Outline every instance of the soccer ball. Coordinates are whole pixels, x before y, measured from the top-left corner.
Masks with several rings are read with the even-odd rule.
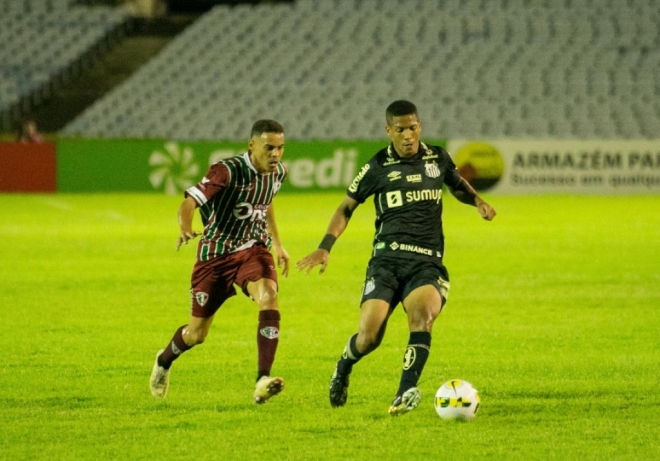
[[[454,379],[446,382],[437,390],[434,401],[434,405],[437,413],[443,419],[454,419],[462,421],[467,421],[472,419],[479,408],[480,400],[477,390],[467,381]]]

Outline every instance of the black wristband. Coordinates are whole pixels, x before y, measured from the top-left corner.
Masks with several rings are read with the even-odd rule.
[[[328,233],[323,238],[321,243],[319,244],[318,249],[322,249],[328,251],[329,253],[331,249],[337,239],[338,238],[333,235]]]

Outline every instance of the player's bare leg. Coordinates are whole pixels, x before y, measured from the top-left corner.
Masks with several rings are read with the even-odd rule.
[[[349,384],[349,377],[353,366],[363,357],[377,348],[380,344],[384,336],[389,316],[391,312],[387,302],[375,299],[365,301],[361,307],[358,333],[350,338],[337,364],[330,383],[329,398],[332,407],[345,406],[347,399],[347,392]]]
[[[158,351],[150,379],[150,391],[154,397],[161,399],[166,397],[169,386],[169,382],[170,368],[173,362],[184,352],[201,343],[205,340],[213,320],[213,316],[204,318],[191,317],[189,324],[179,327],[167,347]]]
[[[254,402],[260,404],[266,403],[272,397],[280,393],[284,387],[284,380],[280,377],[271,377],[270,375],[278,344],[280,321],[280,315],[277,302],[277,285],[275,281],[265,278],[252,282],[247,282],[247,291],[259,306],[259,322],[257,332],[258,360],[258,370],[257,381],[254,393]]]
[[[442,309],[442,298],[434,285],[425,285],[412,291],[403,302],[407,313],[410,332],[410,337],[403,360],[403,368],[399,388],[388,412],[394,416],[402,415],[416,408],[421,399],[421,391],[416,387],[430,352],[432,325]]]

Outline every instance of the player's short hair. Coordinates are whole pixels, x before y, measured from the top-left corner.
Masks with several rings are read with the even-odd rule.
[[[398,116],[410,115],[414,115],[418,116],[418,112],[416,106],[412,102],[405,100],[398,100],[393,102],[387,107],[386,112],[386,120],[389,125],[392,121],[392,118]]]
[[[255,122],[252,128],[250,137],[259,136],[264,133],[283,133],[284,130],[281,124],[274,120],[267,119],[263,119]]]

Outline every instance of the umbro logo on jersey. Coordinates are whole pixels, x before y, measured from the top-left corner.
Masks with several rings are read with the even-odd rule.
[[[392,172],[388,174],[388,179],[389,177],[390,181],[393,181],[401,179],[401,172],[399,171],[392,171]]]
[[[416,183],[422,182],[422,175],[420,174],[416,174],[412,175],[407,175],[406,178],[407,182]]]

